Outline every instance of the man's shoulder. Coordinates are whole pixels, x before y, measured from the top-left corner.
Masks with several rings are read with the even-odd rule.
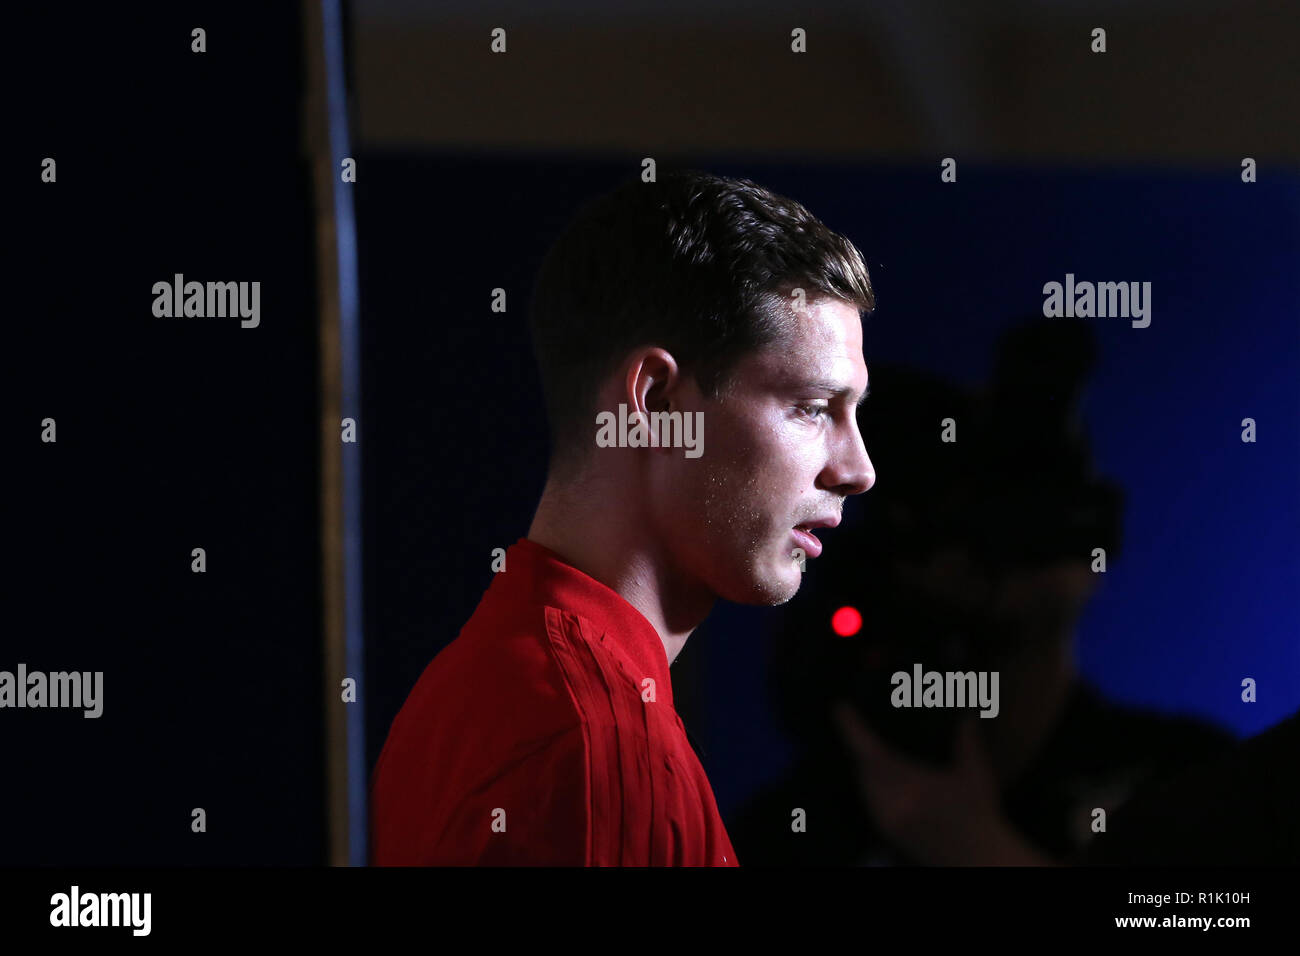
[[[486,722],[517,724],[521,731],[535,730],[548,737],[557,729],[553,722],[576,723],[580,713],[557,658],[546,624],[546,609],[540,606],[520,610],[506,618],[475,615],[468,621],[456,638],[433,657],[414,686],[403,709],[419,713],[421,725],[429,726],[435,718],[447,728],[475,729]]]
[[[436,654],[419,677],[391,725],[380,762],[394,762],[405,768],[450,765],[474,774],[518,764],[526,756],[590,745],[593,733],[602,739],[632,725],[624,708],[611,705],[611,700],[641,700],[640,680],[604,640],[606,633],[580,610],[547,600],[523,600],[503,590],[489,591],[454,640]]]

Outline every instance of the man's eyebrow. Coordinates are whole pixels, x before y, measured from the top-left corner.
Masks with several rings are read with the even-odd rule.
[[[807,388],[827,391],[837,398],[844,398],[849,396],[854,392],[850,387],[829,382],[821,381],[804,382],[803,387]],[[871,393],[870,382],[858,398],[855,407],[860,409]]]

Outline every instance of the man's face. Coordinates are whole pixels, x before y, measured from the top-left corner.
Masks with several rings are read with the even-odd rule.
[[[681,387],[686,409],[703,411],[703,455],[692,460],[678,453],[660,457],[652,497],[654,517],[680,572],[707,585],[716,596],[739,603],[775,605],[788,601],[798,590],[802,572],[793,550],[803,548],[812,563],[814,546],[794,532],[797,525],[838,522],[845,497],[869,490],[876,478],[857,425],[856,404],[869,382],[863,357],[861,321],[855,307],[835,299],[817,299],[792,317],[793,327],[785,340],[742,358],[735,369],[733,388],[715,400],[703,399],[692,380]]]

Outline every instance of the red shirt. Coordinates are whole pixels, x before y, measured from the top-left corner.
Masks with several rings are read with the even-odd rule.
[[[394,721],[371,779],[372,861],[378,865],[738,865],[707,778],[674,708],[667,656],[660,637],[645,617],[612,589],[571,566],[550,550],[524,537],[506,551],[505,563],[457,638],[429,663]]]

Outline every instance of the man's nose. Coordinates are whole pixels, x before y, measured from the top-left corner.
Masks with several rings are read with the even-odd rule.
[[[876,476],[873,464],[859,436],[839,464],[839,469],[830,485],[839,493],[845,496],[860,494],[866,492],[875,484]]]
[[[869,490],[874,486],[876,479],[876,475],[874,466],[869,456],[863,446],[862,457],[864,465],[861,472],[860,481],[860,487],[854,493],[863,493]]]

